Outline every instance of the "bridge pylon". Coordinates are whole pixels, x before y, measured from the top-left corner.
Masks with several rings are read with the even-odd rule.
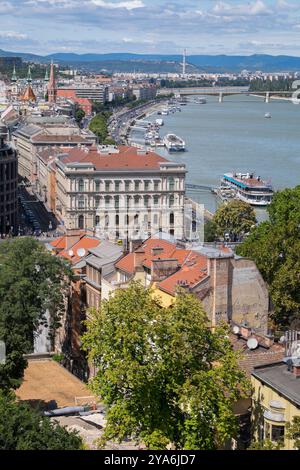
[[[266,95],[265,99],[265,103],[268,103],[266,104],[270,103],[270,92],[267,92]]]
[[[223,103],[224,99],[224,96],[222,92],[220,92],[219,95],[219,101],[218,99],[219,103]]]

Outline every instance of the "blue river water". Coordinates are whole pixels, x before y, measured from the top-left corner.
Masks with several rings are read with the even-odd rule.
[[[207,97],[207,104],[198,104],[193,102],[181,107],[182,111],[166,116],[160,116],[154,115],[148,119],[153,120],[159,117],[163,117],[164,125],[160,131],[161,137],[170,132],[174,133],[185,139],[187,151],[183,153],[170,154],[163,148],[158,148],[157,152],[170,160],[185,163],[188,171],[187,178],[187,183],[213,186],[217,186],[223,173],[230,171],[253,172],[264,179],[271,181],[275,190],[296,186],[300,181],[300,106],[284,100],[272,100],[267,104],[259,97],[234,95],[225,97],[223,103],[219,103],[216,97]],[[191,192],[193,199],[204,204],[207,209],[214,212],[219,202],[214,195],[208,191]],[[132,133],[133,141],[142,142],[143,133],[137,131]],[[259,209],[258,219],[264,218],[264,210]],[[271,113],[272,119],[265,119],[265,113]]]

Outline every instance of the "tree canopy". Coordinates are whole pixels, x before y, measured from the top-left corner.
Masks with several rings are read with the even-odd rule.
[[[238,367],[236,354],[232,349],[228,336],[227,326],[219,326],[213,333],[200,303],[192,294],[179,294],[171,309],[162,308],[153,297],[150,289],[145,289],[140,283],[132,282],[128,289],[116,291],[114,296],[103,302],[99,311],[90,311],[90,318],[87,322],[87,331],[83,337],[83,348],[89,353],[89,358],[95,365],[98,371],[91,383],[92,390],[102,398],[107,408],[107,424],[103,438],[122,440],[126,438],[132,438],[144,443],[149,449],[165,449],[169,444],[179,449],[215,449],[223,445],[226,440],[234,436],[237,431],[237,423],[232,408],[234,402],[246,395],[249,385],[243,373]]]
[[[39,242],[31,238],[20,238],[0,243],[0,338],[6,343],[6,363],[0,366],[0,388],[17,388],[21,383],[26,363],[23,355],[32,352],[35,333],[40,324],[47,324],[46,314],[48,310],[50,319],[49,329],[52,336],[60,323],[60,318],[64,310],[63,299],[69,276],[71,276],[71,270],[63,260],[50,254]]]
[[[276,193],[271,204],[268,208],[269,217],[269,221],[264,222],[254,229],[243,243],[237,250],[238,254],[251,258],[255,261],[265,281],[269,284],[270,292],[274,305],[274,311],[273,318],[276,324],[284,326],[289,326],[295,321],[300,321],[300,185],[293,189],[289,189]]]
[[[52,421],[47,417],[43,417],[39,412],[32,409],[26,404],[22,402],[17,402],[13,394],[0,391],[0,450],[78,450],[83,448],[83,443],[81,437],[75,432],[69,432],[66,428],[59,425],[56,421]]]
[[[216,228],[216,234],[220,237],[225,237],[225,234],[228,234],[230,241],[236,241],[238,240],[251,230],[251,229],[256,223],[256,218],[254,209],[247,203],[239,200],[232,200],[221,205],[217,210],[213,218]]]
[[[109,135],[107,122],[111,114],[111,113],[107,111],[103,111],[95,116],[91,121],[89,127],[89,128],[98,138],[100,143],[105,144],[107,140]],[[110,142],[113,139],[109,139]]]
[[[82,108],[78,107],[75,112],[75,118],[78,124],[80,124],[82,120],[85,116],[86,114],[84,110]]]

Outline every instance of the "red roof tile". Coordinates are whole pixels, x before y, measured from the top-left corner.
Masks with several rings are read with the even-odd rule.
[[[125,256],[117,262],[115,266],[119,269],[126,272],[127,273],[133,274],[134,272],[134,255],[133,253],[129,253],[129,254]]]
[[[86,250],[86,254],[87,254],[87,250],[93,248],[97,247],[101,242],[100,240],[92,237],[87,236],[83,236],[80,240],[75,243],[75,244],[68,248],[68,250],[65,249],[58,254],[58,256],[61,256],[69,260],[74,264],[75,264],[79,261],[81,257],[77,254],[79,249],[82,248]],[[74,254],[71,257],[68,251],[72,250]]]
[[[144,154],[139,154],[136,147],[118,146],[119,152],[110,154],[104,153],[100,153],[96,147],[89,148],[88,151],[78,148],[73,148],[68,151],[68,155],[64,156],[61,160],[64,164],[73,163],[89,163],[93,164],[96,170],[116,170],[120,169],[124,170],[129,169],[143,169],[148,170],[159,169],[161,163],[168,162],[168,160],[151,151],[148,151]]]
[[[66,237],[64,236],[62,236],[52,241],[50,244],[51,245],[55,248],[60,249],[65,249],[66,245]]]
[[[179,251],[185,251],[186,253],[185,259],[181,268],[181,269],[158,284],[159,288],[173,295],[176,293],[176,289],[181,286],[185,285],[187,287],[192,288],[205,278],[207,277],[207,260],[205,256],[197,254],[193,251],[189,250],[178,250]],[[177,250],[173,257],[177,258]]]
[[[141,245],[141,247],[135,252],[144,252],[141,264],[151,270],[153,260],[162,260],[173,259],[177,260],[179,270],[174,274],[168,277],[157,285],[158,287],[165,291],[166,291],[173,295],[180,284],[180,282],[186,282],[189,287],[192,287],[207,276],[207,261],[206,257],[191,250],[182,249],[176,247],[176,244],[164,240],[154,239],[150,239]],[[116,268],[131,274],[135,273],[134,258],[134,253],[130,253],[123,258],[116,264]],[[153,254],[153,248],[161,248],[160,252],[156,254]]]

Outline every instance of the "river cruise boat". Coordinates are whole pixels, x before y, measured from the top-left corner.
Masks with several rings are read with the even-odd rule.
[[[217,194],[221,199],[225,200],[234,198],[239,199],[254,206],[266,206],[271,204],[274,192],[270,182],[265,181],[259,176],[255,176],[254,173],[226,173],[221,180],[221,184],[217,190]]]
[[[181,138],[177,136],[174,134],[168,134],[164,137],[163,142],[168,151],[171,152],[185,151],[185,141]]]

